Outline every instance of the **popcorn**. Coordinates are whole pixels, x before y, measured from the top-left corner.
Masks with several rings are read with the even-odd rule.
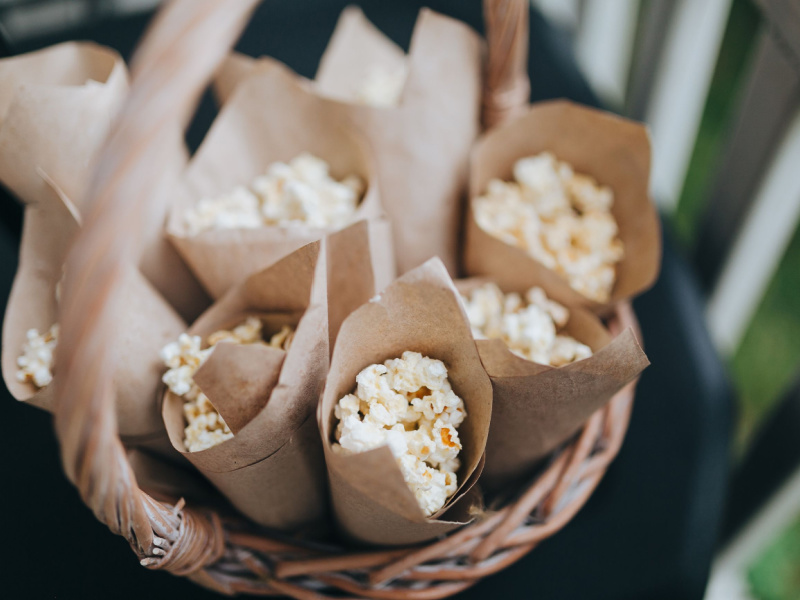
[[[202,231],[238,228],[256,228],[262,226],[262,219],[260,214],[258,197],[245,187],[238,186],[230,192],[214,198],[202,198],[196,206],[188,211],[185,216],[187,230],[190,235],[196,235]]]
[[[237,228],[256,228],[264,226],[290,226],[299,224],[320,228],[330,227],[341,228],[351,220],[364,189],[364,182],[358,176],[349,176],[338,182],[330,176],[328,163],[308,153],[302,153],[288,163],[276,162],[269,166],[265,174],[254,179],[249,187],[239,186],[230,192],[214,198],[204,198],[185,213],[185,226],[189,235],[196,235],[204,231]]]
[[[518,160],[513,167],[514,182],[491,180],[488,184],[486,194],[474,200],[474,210],[476,221],[481,228],[506,243],[523,249],[532,257],[567,279],[571,287],[586,297],[599,302],[608,302],[615,280],[615,266],[624,256],[623,244],[618,235],[618,226],[610,211],[613,204],[613,191],[606,186],[601,186],[591,177],[573,172],[571,165],[556,159],[549,151]]]
[[[356,92],[356,99],[359,103],[376,107],[392,107],[398,105],[404,88],[407,76],[407,68],[404,64],[392,71],[381,65],[374,65],[368,69],[366,76]]]
[[[22,352],[17,361],[18,369],[16,375],[18,381],[31,383],[37,388],[41,389],[50,384],[53,378],[53,369],[54,353],[58,342],[59,326],[57,323],[52,325],[48,331],[41,334],[35,329],[29,329],[26,333],[26,341],[23,345]]]
[[[560,366],[590,357],[592,353],[590,348],[569,336],[557,334],[557,330],[566,325],[569,317],[568,309],[548,298],[540,287],[531,288],[526,294],[524,302],[518,293],[505,294],[492,282],[477,288],[468,296],[462,296],[474,336],[478,339],[501,339],[516,356],[542,364]]]
[[[231,330],[221,330],[213,333],[207,337],[208,348],[201,348],[202,342],[200,336],[191,336],[185,333],[180,335],[177,341],[168,344],[161,350],[161,357],[168,370],[161,379],[173,393],[184,398],[184,416],[187,423],[184,433],[184,442],[189,452],[196,452],[207,449],[233,437],[233,433],[208,398],[194,382],[193,376],[212,353],[216,344],[224,341],[237,344],[263,344],[289,351],[295,330],[286,325],[266,343],[263,339],[262,323],[258,318],[252,316]]]
[[[386,445],[392,453],[406,482],[426,516],[435,514],[455,492],[458,486],[456,473],[460,466],[458,455],[462,448],[457,429],[467,416],[463,400],[453,392],[444,363],[407,350],[400,358],[368,366],[356,376],[356,391],[341,398],[334,409],[334,415],[338,422],[335,434],[337,441],[332,447],[335,452],[347,455],[368,451]]]

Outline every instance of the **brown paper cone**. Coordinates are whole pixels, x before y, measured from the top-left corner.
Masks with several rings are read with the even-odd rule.
[[[407,57],[405,52],[370,22],[358,7],[351,6],[344,9],[340,16],[333,34],[321,59],[314,81],[316,90],[323,95],[348,103],[358,103],[359,90],[372,69],[381,69],[388,73],[393,73],[403,69],[409,69],[408,78],[416,78],[420,74],[410,72],[412,56]],[[414,52],[414,44],[425,43],[419,38],[430,34],[431,22],[440,19],[449,23],[451,20],[429,10],[422,10],[412,36],[411,52]],[[407,83],[401,95],[400,105],[404,105],[405,97],[410,89]],[[433,53],[428,59],[434,61],[440,59]],[[432,48],[428,50],[440,52],[444,49]]]
[[[360,9],[352,7],[344,11],[322,59],[313,86],[317,93],[333,99],[342,121],[352,123],[369,141],[375,155],[383,205],[393,224],[395,254],[399,271],[404,272],[435,256],[439,256],[452,274],[456,272],[462,196],[465,192],[469,149],[478,133],[481,93],[481,43],[479,37],[463,23],[426,9],[420,11],[407,56],[366,19]],[[370,69],[381,65],[393,70],[402,63],[407,63],[408,76],[398,107],[373,107],[355,103],[356,91]],[[220,71],[215,88],[224,102],[238,84],[266,67],[270,59],[254,60],[234,54]]]
[[[330,348],[333,349],[341,325],[348,316],[359,307],[369,301],[376,293],[375,277],[372,266],[370,245],[372,232],[366,221],[361,221],[335,234],[329,235],[326,241],[328,268],[328,291]]]
[[[166,433],[160,413],[159,393],[161,388],[161,378],[164,369],[159,353],[164,346],[174,340],[185,328],[185,323],[136,268],[131,267],[126,278],[125,305],[120,317],[123,323],[118,342],[119,361],[115,378],[117,397],[117,413],[120,433],[124,441],[144,443],[150,438],[157,438],[160,448],[166,448]]]
[[[353,220],[382,218],[382,212],[369,149],[359,137],[346,129],[334,104],[309,93],[297,79],[284,68],[276,65],[242,82],[222,110],[188,169],[185,183],[169,219],[168,231],[172,241],[211,295],[216,298],[249,275],[263,268],[295,250],[332,232],[332,228],[315,228],[301,225],[250,229],[210,230],[190,237],[186,232],[184,217],[186,210],[204,196],[213,196],[230,191],[237,185],[247,184],[276,161],[288,161],[303,152],[309,152],[329,162],[333,176],[341,178],[354,173],[368,185]],[[391,239],[382,229],[374,243],[390,247]],[[381,268],[392,277],[391,262]]]
[[[41,202],[50,193],[38,172],[45,171],[79,210],[84,210],[83,200],[95,160],[112,122],[126,96],[128,87],[127,72],[123,61],[115,51],[93,44],[70,42],[16,57],[0,60],[0,180],[25,204]],[[159,213],[154,216],[141,266],[142,272],[184,316],[195,317],[210,301],[163,234],[163,224],[172,193],[170,189],[187,162],[186,153],[180,131],[176,128],[174,150],[160,172],[153,175],[156,193],[165,196]]]
[[[492,419],[486,451],[486,464],[481,482],[490,491],[532,472],[540,460],[578,431],[594,412],[600,408],[628,383],[637,377],[650,363],[630,328],[614,339],[596,316],[583,308],[571,308],[567,325],[558,332],[568,335],[589,346],[593,353],[591,357],[560,367],[539,364],[513,354],[502,340],[476,340],[481,360],[491,380],[494,393]],[[466,294],[487,280],[475,278],[457,282],[458,291]],[[503,288],[504,293],[524,293],[528,288]]]
[[[52,384],[38,391],[33,384],[16,381],[16,360],[21,352],[27,330],[34,327],[41,333],[58,320],[56,287],[62,276],[62,263],[72,239],[79,227],[80,217],[72,202],[42,173],[49,186],[40,192],[41,202],[27,204],[19,265],[6,310],[3,330],[2,369],[6,385],[16,399],[52,411]],[[166,435],[159,413],[158,394],[163,369],[159,356],[160,349],[186,328],[183,321],[135,268],[130,268],[126,274],[125,309],[119,314],[122,325],[114,348],[120,357],[114,378],[119,432],[126,442],[155,444]],[[54,365],[54,376],[58,378],[58,366]]]
[[[345,320],[340,329],[318,415],[331,489],[336,520],[345,534],[360,542],[383,545],[413,544],[434,538],[459,526],[468,520],[469,502],[458,502],[479,476],[492,410],[491,385],[482,366],[464,313],[452,283],[441,260],[433,259],[398,279],[377,298],[360,307]],[[332,451],[334,423],[333,409],[340,398],[353,390],[356,376],[363,368],[401,355],[407,349],[445,362],[454,391],[464,400],[468,416],[458,431],[463,445],[461,456],[462,466],[458,474],[460,488],[439,514],[426,519],[405,482],[388,447],[344,457]]]
[[[520,249],[507,244],[484,231],[476,224],[472,211],[468,211],[463,265],[468,275],[489,277],[504,289],[542,286],[551,298],[569,307],[582,306],[601,314],[606,314],[615,303],[637,295],[653,284],[659,271],[661,249],[660,228],[656,210],[649,198],[650,145],[646,128],[640,124],[562,100],[533,104],[526,114],[485,134],[476,145],[471,156],[470,195],[471,200],[484,193],[491,178],[511,180],[513,163],[520,158],[546,151],[571,164],[576,172],[590,175],[614,191],[613,215],[617,222],[626,255],[616,266],[617,278],[608,304],[600,304],[588,299],[571,288],[567,281]]]
[[[226,506],[225,501],[213,487],[205,479],[195,472],[138,448],[134,448],[127,451],[128,461],[135,474],[137,483],[142,490],[157,499],[173,503],[183,498],[190,502],[207,506]]]
[[[241,381],[235,373],[224,375],[226,366],[231,364],[230,347],[215,350],[197,374],[212,403],[220,402],[219,410],[229,416],[241,411],[235,437],[200,452],[187,452],[184,443],[183,399],[166,390],[164,399],[163,416],[172,444],[244,514],[260,524],[289,531],[319,521],[325,509],[325,488],[323,458],[313,416],[328,366],[328,352],[326,262],[321,256],[321,242],[314,242],[297,250],[273,265],[251,276],[233,288],[204,313],[189,329],[189,333],[205,339],[213,332],[235,326],[251,315],[260,316],[268,333],[279,331],[284,324],[296,327],[293,341],[287,353],[280,350],[266,354],[257,349],[244,347],[238,350],[263,366],[263,372],[248,393],[253,405],[236,408],[235,402],[225,403],[225,389],[221,384],[237,386]],[[239,365],[241,372],[255,372],[257,364]],[[276,383],[273,374],[279,367],[280,371]]]
[[[51,186],[38,193],[43,202],[26,205],[18,268],[9,297],[4,318],[2,349],[2,373],[7,387],[15,399],[52,412],[52,385],[38,390],[33,384],[20,382],[16,378],[18,357],[26,340],[26,332],[34,327],[40,334],[47,331],[57,320],[56,286],[61,279],[63,259],[73,237],[79,229],[79,218],[77,210],[65,196],[58,194]],[[47,185],[41,175],[42,185]]]
[[[127,93],[127,73],[124,63],[116,52],[90,43],[66,43],[21,56],[0,60],[0,180],[23,202],[35,202],[47,193],[45,184],[37,170],[45,171],[80,209],[96,155]]]
[[[171,150],[158,173],[153,174],[151,194],[158,196],[160,200],[154,203],[155,211],[148,216],[149,225],[143,245],[144,249],[139,262],[141,271],[172,305],[187,322],[193,322],[211,303],[211,299],[168,238],[164,231],[170,208],[175,202],[182,177],[188,163],[188,154],[181,130],[175,126],[172,138]]]
[[[259,345],[242,345],[223,342],[217,345],[213,354],[195,374],[194,379],[201,391],[208,396],[233,433],[237,433],[258,414],[266,403],[270,393],[277,383],[286,353],[280,349]]]

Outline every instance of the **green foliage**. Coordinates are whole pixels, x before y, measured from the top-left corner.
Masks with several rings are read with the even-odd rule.
[[[736,354],[731,362],[732,373],[740,399],[737,444],[738,453],[743,452],[757,427],[792,381],[800,366],[800,230],[795,235],[773,278]]]
[[[775,539],[750,568],[748,572],[748,579],[754,599],[763,600],[800,600],[800,517],[792,526]]]
[[[680,241],[689,247],[693,244],[717,163],[722,154],[732,115],[736,107],[737,93],[747,74],[747,65],[760,24],[760,16],[758,10],[750,0],[734,0],[729,17],[690,164],[673,221],[675,231]]]

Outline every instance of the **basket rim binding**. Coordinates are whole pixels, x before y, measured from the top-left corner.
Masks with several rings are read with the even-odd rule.
[[[65,264],[72,275],[65,283],[60,307],[61,339],[55,355],[62,374],[55,382],[55,429],[61,446],[64,471],[98,519],[127,539],[145,567],[166,570],[223,593],[282,594],[299,599],[323,599],[327,589],[370,598],[434,599],[450,596],[522,558],[541,541],[561,529],[586,502],[620,448],[628,425],[636,381],[632,382],[592,416],[575,438],[555,453],[546,468],[512,502],[441,539],[414,548],[352,552],[306,546],[285,537],[250,533],[244,520],[224,518],[211,511],[178,503],[162,503],[139,488],[117,431],[111,393],[112,356],[107,346],[117,325],[114,318],[120,282],[142,248],[137,245],[147,224],[149,194],[140,174],[157,168],[169,137],[180,133],[174,123],[186,124],[196,100],[242,30],[259,0],[173,0],[159,12],[137,51],[131,70],[131,88],[128,100],[102,152],[87,200],[89,211]],[[527,67],[529,5],[527,0],[483,0],[488,42],[488,67],[484,97],[484,125],[489,127],[524,110],[529,94]],[[629,327],[639,329],[629,302],[618,305],[609,325],[614,335]]]

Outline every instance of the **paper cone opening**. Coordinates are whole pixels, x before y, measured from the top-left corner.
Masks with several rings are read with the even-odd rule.
[[[39,201],[45,186],[37,171],[44,170],[80,208],[95,158],[127,93],[127,71],[121,58],[115,51],[92,44],[71,42],[0,61],[0,180],[23,202]]]
[[[188,168],[184,187],[168,220],[168,232],[173,243],[211,295],[217,299],[239,281],[295,250],[332,232],[333,228],[318,228],[305,225],[267,226],[251,229],[208,230],[189,236],[185,222],[186,211],[203,197],[210,197],[229,192],[239,185],[247,185],[273,163],[280,161],[287,162],[306,151],[326,161],[331,166],[331,175],[339,180],[349,175],[360,176],[366,187],[351,221],[378,217],[382,214],[370,151],[365,142],[344,126],[333,105],[309,92],[283,67],[263,71],[241,83],[221,111],[210,131]]]
[[[483,365],[490,377],[532,375],[548,369],[564,367],[555,367],[530,360],[514,354],[501,339],[476,339]],[[613,340],[611,335],[597,316],[586,310],[578,307],[570,309],[567,323],[562,327],[557,327],[557,335],[567,335],[588,346],[594,354],[609,344]],[[476,289],[488,283],[495,283],[492,279],[485,277],[473,277],[456,281],[454,286],[462,296],[468,296]],[[517,293],[523,298],[530,288],[523,286],[516,286],[512,288],[500,288],[504,294]],[[549,294],[545,289],[545,293],[549,299]]]
[[[90,81],[102,84],[106,83],[119,65],[121,59],[115,51],[89,42],[66,42],[28,53],[0,60],[0,124],[20,87],[35,85],[76,87],[85,85]]]
[[[512,166],[518,159],[547,151],[572,165],[576,173],[589,175],[614,191],[612,213],[619,227],[619,236],[624,245],[624,257],[616,266],[616,280],[608,303],[600,304],[585,297],[571,288],[566,280],[537,261],[523,250],[504,243],[479,227],[470,208],[467,221],[464,265],[468,275],[489,276],[504,288],[541,286],[555,300],[569,307],[582,306],[599,313],[606,313],[615,303],[632,297],[648,288],[656,279],[660,263],[660,228],[656,210],[649,198],[650,143],[645,126],[603,112],[562,100],[534,104],[526,114],[485,134],[474,148],[471,158],[470,201],[485,193],[490,179],[512,180]]]

